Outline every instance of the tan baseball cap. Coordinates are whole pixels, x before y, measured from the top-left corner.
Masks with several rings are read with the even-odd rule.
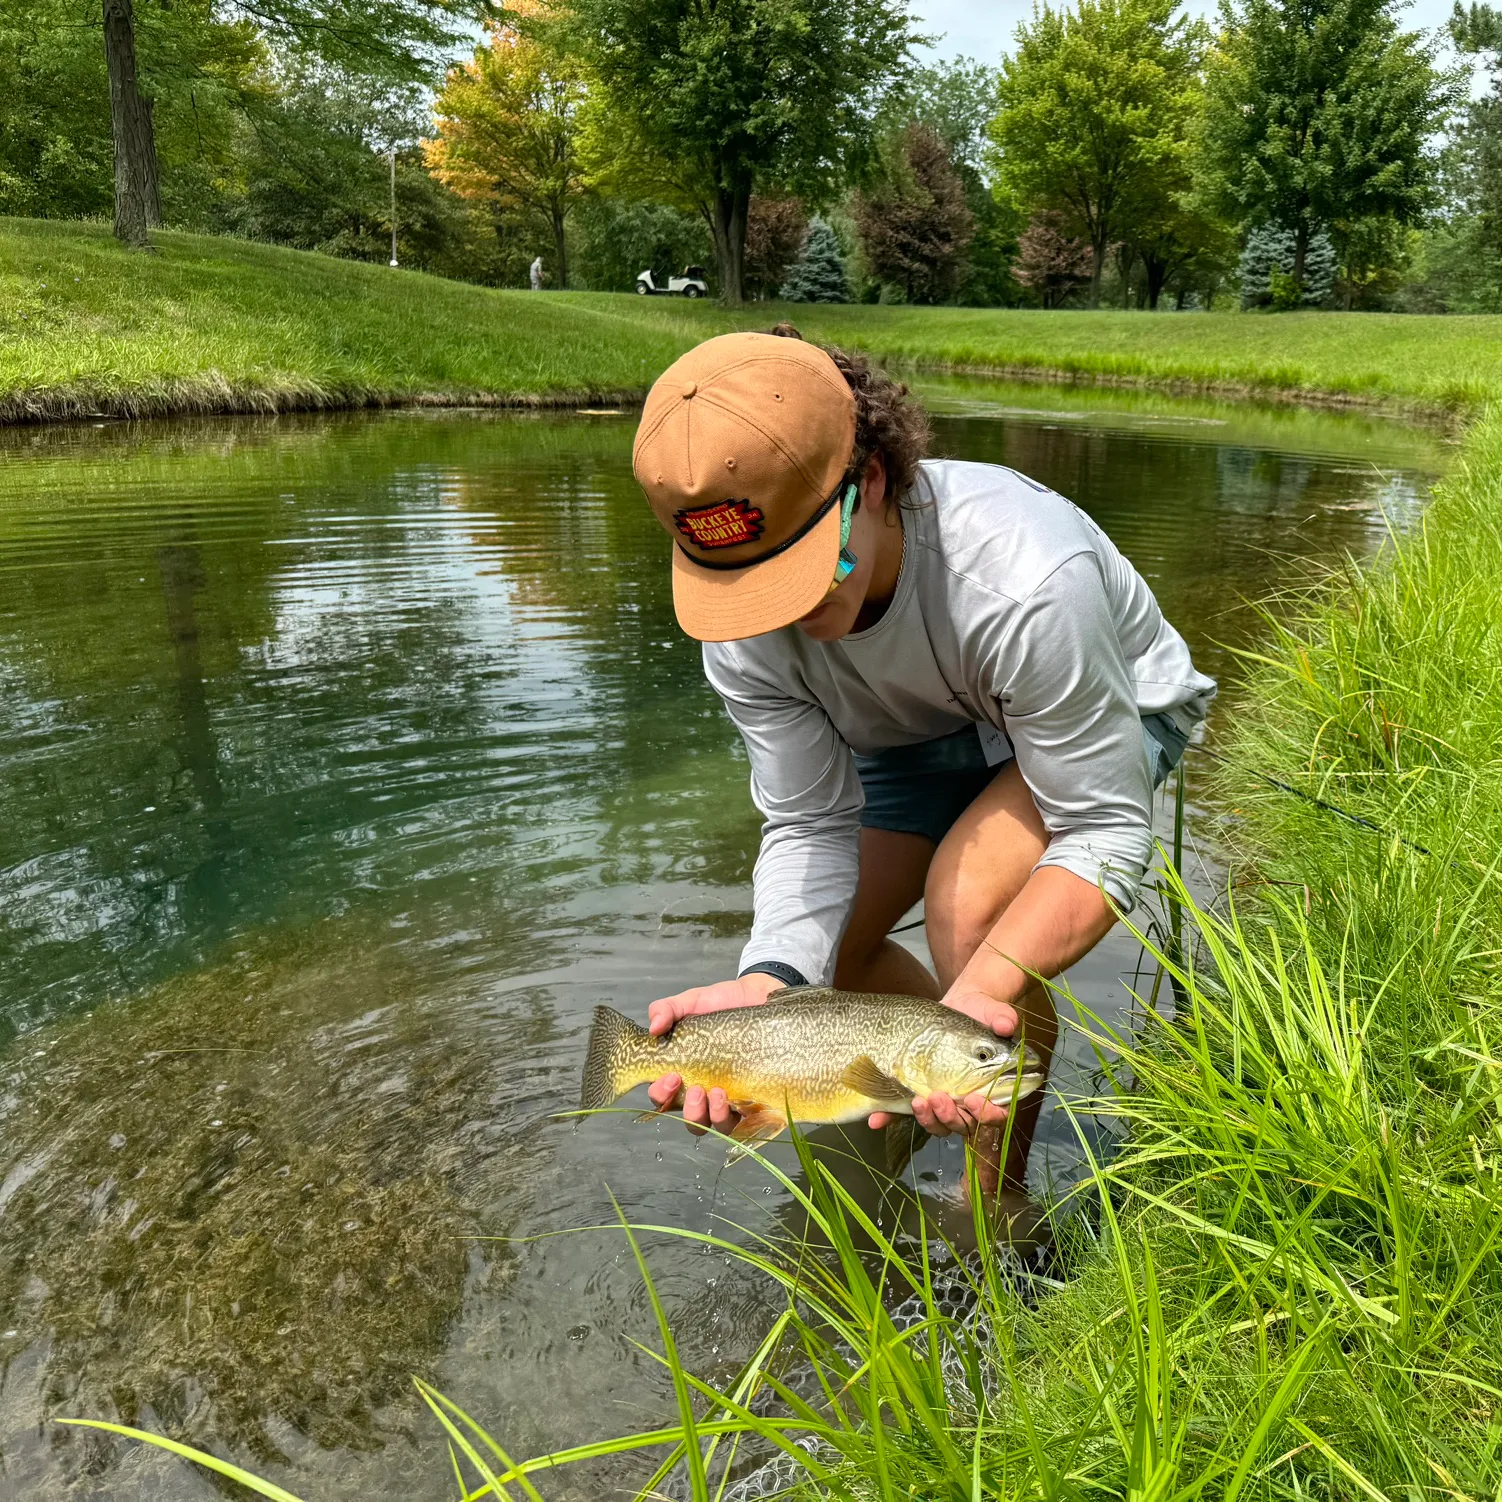
[[[632,454],[635,472],[659,521],[673,538],[673,586],[676,615],[686,633],[703,641],[727,641],[759,635],[788,625],[816,607],[830,588],[840,555],[840,484],[852,459],[856,421],[854,397],[837,366],[825,351],[797,339],[756,333],[736,333],[709,339],[680,358],[655,383],[648,396]]]

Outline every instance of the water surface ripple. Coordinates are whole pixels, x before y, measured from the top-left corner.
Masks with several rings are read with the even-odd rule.
[[[142,1422],[241,1458],[307,1498],[439,1498],[451,1493],[432,1425],[413,1403],[410,1374],[432,1378],[523,1452],[658,1422],[672,1406],[660,1372],[631,1342],[652,1339],[650,1312],[619,1232],[519,1240],[613,1219],[608,1185],[631,1217],[705,1228],[716,1214],[763,1227],[788,1210],[753,1166],[724,1172],[722,1151],[665,1125],[555,1119],[572,1106],[589,1010],[602,999],[639,1014],[652,997],[731,971],[745,930],[757,829],[742,753],[671,616],[666,547],[630,479],[631,418],[393,413],[66,429],[0,434],[0,1039],[0,1496],[159,1499],[206,1496],[206,1483],[178,1461],[49,1423],[68,1413]],[[1191,406],[954,381],[929,385],[943,453],[1016,465],[1093,513],[1149,578],[1206,667],[1228,681],[1219,714],[1234,714],[1235,647],[1257,630],[1250,603],[1410,522],[1444,453],[1438,440],[1358,419]],[[727,1374],[765,1326],[769,1293],[715,1256],[664,1243],[652,1255],[691,1364],[710,1378]],[[1119,1013],[1136,957],[1118,935],[1072,978],[1091,1007]],[[953,1146],[927,1149],[918,1165],[939,1211],[954,1198]],[[592,1495],[619,1470],[556,1480],[549,1496]],[[1053,1131],[1037,1172],[1068,1172],[1070,1143]]]

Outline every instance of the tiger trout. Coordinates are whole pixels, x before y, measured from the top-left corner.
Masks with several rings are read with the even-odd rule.
[[[1026,1096],[1043,1084],[1042,1066],[1034,1049],[999,1037],[979,1021],[933,1000],[802,987],[778,991],[765,1004],[681,1018],[669,1033],[659,1038],[608,1007],[596,1007],[581,1087],[581,1110],[604,1108],[636,1086],[675,1071],[687,1087],[722,1088],[741,1119],[730,1135],[744,1148],[775,1139],[791,1121],[810,1125],[854,1122],[877,1110],[911,1117],[913,1098],[943,1091],[956,1098],[982,1091],[998,1102]],[[898,1171],[912,1151],[914,1123],[906,1122],[888,1140],[888,1164]]]

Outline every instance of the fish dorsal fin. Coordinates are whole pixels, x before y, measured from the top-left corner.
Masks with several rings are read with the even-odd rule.
[[[893,1101],[909,1098],[909,1093],[902,1083],[884,1072],[879,1067],[868,1055],[860,1055],[842,1071],[841,1082],[847,1088],[876,1101]]]
[[[809,984],[800,986],[787,986],[771,993],[767,998],[768,1003],[780,1002],[789,999],[809,996],[815,994],[826,994],[829,988]]]

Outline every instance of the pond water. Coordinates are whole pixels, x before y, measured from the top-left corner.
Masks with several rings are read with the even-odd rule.
[[[704,1229],[717,1216],[763,1226],[787,1207],[755,1164],[724,1171],[722,1149],[666,1124],[555,1119],[573,1106],[590,1009],[603,1000],[639,1016],[652,997],[734,972],[758,830],[740,749],[671,616],[664,541],[630,479],[631,414],[543,416],[444,412],[48,429],[0,433],[0,1415],[0,1497],[209,1497],[210,1484],[182,1462],[50,1421],[71,1414],[144,1423],[241,1459],[307,1498],[439,1498],[453,1493],[436,1427],[414,1403],[410,1374],[430,1378],[523,1454],[659,1421],[672,1406],[661,1372],[631,1342],[655,1339],[643,1291],[619,1230],[527,1239],[613,1220],[612,1190],[629,1218]],[[1410,523],[1447,450],[1441,439],[1382,421],[952,381],[927,383],[941,453],[1014,465],[1080,502],[1134,559],[1235,709],[1235,647],[1256,635],[1255,600]],[[771,1296],[719,1257],[658,1240],[650,1254],[690,1365],[725,1377],[767,1325]],[[1118,934],[1072,976],[1082,1001],[1119,1011],[1137,955]],[[917,1164],[935,1206],[954,1203],[957,1155],[949,1145],[925,1149]],[[1033,1165],[1039,1183],[1070,1161],[1059,1129]],[[605,1477],[577,1474],[544,1488],[550,1497],[596,1494]]]

